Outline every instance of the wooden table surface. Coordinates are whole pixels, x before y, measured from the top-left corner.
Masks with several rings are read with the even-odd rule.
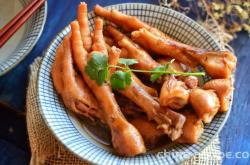
[[[60,30],[76,17],[76,8],[79,2],[78,0],[62,0],[58,1],[48,0],[48,16],[43,33],[37,44],[26,58],[16,67],[5,75],[0,78],[0,164],[28,164],[30,157],[30,153],[28,143],[25,119],[25,98],[28,79],[29,65],[33,62],[36,57],[41,56],[43,51],[47,48],[50,42]],[[240,32],[235,40],[233,40],[231,44],[238,58],[238,64],[236,72],[235,92],[234,97],[232,110],[229,118],[226,124],[220,134],[221,147],[223,155],[226,155],[223,160],[223,164],[250,164],[250,130],[249,126],[250,122],[250,76],[247,75],[250,71],[250,38],[246,32]],[[99,0],[87,0],[90,10],[97,3],[105,6],[108,5],[118,3],[123,3],[126,1],[120,0],[113,0],[106,2]],[[129,0],[128,2],[140,2],[157,4],[158,0],[139,0],[133,1]]]

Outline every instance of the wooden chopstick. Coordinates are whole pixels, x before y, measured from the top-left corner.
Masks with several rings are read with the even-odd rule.
[[[18,29],[29,19],[36,10],[42,6],[45,1],[46,0],[34,0],[21,11],[8,23],[0,30],[0,48],[5,44]]]

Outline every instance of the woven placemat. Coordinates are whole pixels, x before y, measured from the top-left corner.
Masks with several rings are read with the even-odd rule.
[[[30,74],[29,83],[27,91],[26,103],[27,113],[26,118],[27,122],[27,126],[31,151],[32,155],[30,163],[32,165],[44,164],[55,165],[73,165],[88,164],[77,157],[70,152],[57,140],[55,138],[48,128],[43,120],[38,108],[37,99],[37,84],[38,70],[41,62],[41,58],[37,58],[31,66],[30,69]],[[221,164],[222,160],[221,157],[220,146],[218,137],[216,137],[211,144],[206,147],[202,152],[193,157],[189,160],[182,163],[188,165],[214,165]]]

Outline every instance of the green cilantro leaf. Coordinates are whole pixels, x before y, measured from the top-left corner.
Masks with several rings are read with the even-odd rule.
[[[92,59],[95,64],[100,68],[104,68],[108,67],[108,57],[104,54],[98,52],[94,52],[92,55]]]
[[[98,85],[102,85],[102,83],[106,81],[108,77],[108,68],[104,68],[101,70],[99,70],[97,77],[98,75],[97,79],[97,83]]]
[[[171,63],[172,64],[173,63],[175,59],[172,59],[172,60],[164,65],[160,66],[157,67],[152,70],[154,72],[164,72],[168,70]],[[152,73],[150,77],[150,81],[153,82],[154,82],[163,75],[166,73]]]
[[[126,86],[131,84],[131,74],[129,72],[125,72],[123,71],[119,70],[115,72],[113,73],[115,74],[112,74],[110,82],[111,82],[112,89],[125,89]]]
[[[90,61],[89,60],[85,69],[86,73],[89,75],[92,80],[96,80],[96,81],[98,85],[102,85],[102,83],[106,81],[108,77],[108,57],[102,53],[94,52]]]
[[[165,73],[152,73],[150,77],[150,81],[153,82],[154,82]],[[161,72],[165,71],[165,66],[159,66],[155,68],[151,71],[163,71]]]
[[[132,65],[137,63],[139,62],[135,59],[129,59],[123,58],[119,58],[119,62],[120,64],[124,64],[126,66]]]

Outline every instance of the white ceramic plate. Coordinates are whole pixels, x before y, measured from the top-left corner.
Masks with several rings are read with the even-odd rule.
[[[113,154],[111,148],[98,142],[89,135],[85,128],[85,121],[79,122],[76,117],[67,111],[58,97],[54,88],[50,74],[52,64],[54,60],[56,50],[65,35],[70,32],[70,27],[68,25],[63,31],[56,36],[45,53],[39,72],[38,87],[38,102],[41,113],[46,123],[58,140],[62,142],[69,150],[82,159],[95,164],[142,164],[146,165],[153,164],[177,164],[193,156],[203,150],[220,131],[228,117],[230,110],[226,113],[222,114],[217,114],[213,121],[209,124],[205,125],[205,129],[197,144],[190,145],[184,144],[174,144],[166,146],[162,148],[156,149],[145,154],[131,158],[120,157]],[[206,30],[189,18],[184,15],[170,9],[154,5],[135,3],[130,3],[128,4],[120,4],[107,7],[108,9],[114,8],[127,14],[136,16],[143,21],[157,28],[158,28],[172,37],[184,43],[210,50],[220,50],[220,46],[218,44]],[[89,17],[93,29],[93,20],[94,14],[90,12]],[[167,154],[164,156],[158,153],[163,151]],[[203,81],[208,81],[210,77],[205,77]]]
[[[0,76],[6,73],[18,64],[32,49],[35,45],[39,38],[41,34],[46,20],[47,12],[47,2],[45,2],[45,3],[39,10],[35,12],[27,22],[20,28],[2,48],[0,48]],[[1,15],[0,24],[0,28],[1,28],[17,14],[25,6],[30,3],[30,0],[0,0],[0,17]]]

